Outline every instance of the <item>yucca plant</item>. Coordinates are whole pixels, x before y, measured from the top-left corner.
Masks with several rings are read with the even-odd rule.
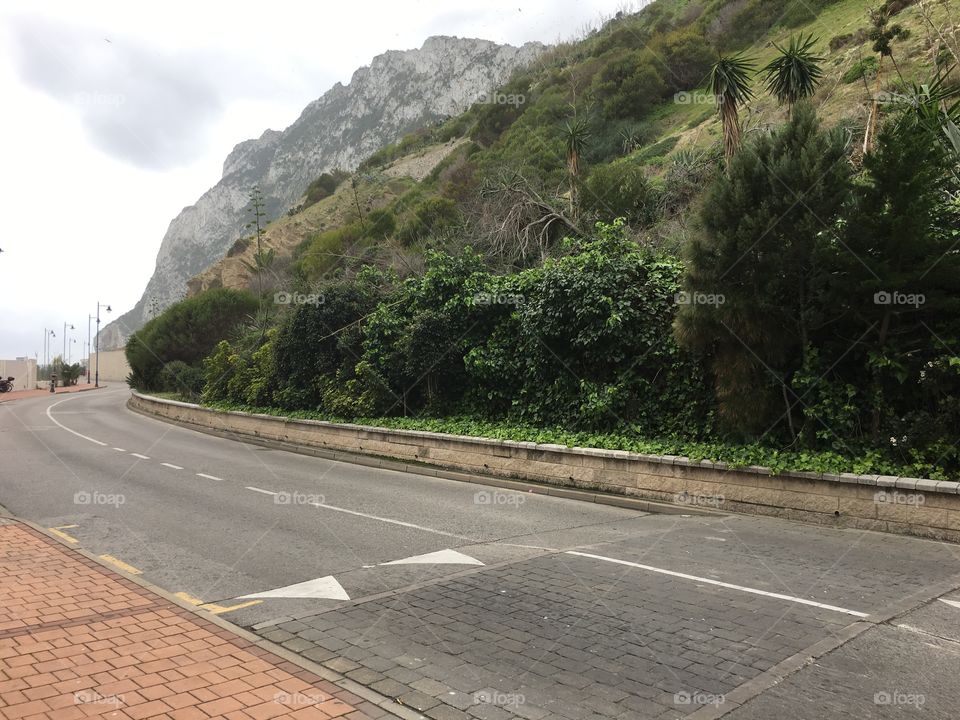
[[[786,103],[791,114],[795,104],[800,100],[812,96],[823,76],[823,71],[820,66],[824,58],[813,53],[812,48],[818,40],[811,35],[804,36],[791,36],[788,47],[774,44],[780,54],[761,70],[766,76],[766,86],[768,91],[777,98],[782,105]]]
[[[570,188],[570,209],[571,217],[576,217],[577,197],[577,187],[581,171],[580,160],[590,134],[586,119],[575,119],[566,123],[564,129],[564,136],[566,152],[566,158]]]
[[[739,117],[739,108],[754,96],[749,86],[749,77],[754,69],[752,62],[741,53],[733,56],[722,57],[713,65],[710,77],[711,90],[715,98],[723,127],[724,145],[724,154],[727,165],[740,147],[741,137]]]

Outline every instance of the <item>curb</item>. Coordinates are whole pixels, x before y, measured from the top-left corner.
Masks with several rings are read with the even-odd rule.
[[[141,577],[127,573],[103,561],[99,557],[80,547],[74,546],[50,533],[47,529],[31,521],[16,517],[0,505],[0,520],[19,523],[55,542],[60,546],[77,553],[101,567],[106,573],[116,575],[139,586],[200,619],[230,633],[238,638],[337,686],[346,692],[353,694],[402,720],[425,720],[425,716],[399,704],[393,699],[378,693],[328,668],[303,657],[226,620],[177,598],[173,594]]]
[[[729,516],[727,512],[710,510],[705,508],[676,505],[598,491],[563,488],[527,480],[515,480],[459,471],[447,470],[435,465],[407,462],[372,454],[364,454],[330,450],[241,434],[227,430],[221,430],[159,416],[133,406],[128,401],[127,410],[154,420],[210,435],[244,443],[352,464],[507,489],[511,490],[618,507],[656,514],[703,516]]]

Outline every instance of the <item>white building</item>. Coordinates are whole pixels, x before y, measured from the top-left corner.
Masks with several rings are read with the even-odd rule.
[[[13,360],[0,359],[0,377],[5,379],[10,376],[14,376],[13,387],[14,390],[32,390],[37,388],[37,364],[34,358],[20,357]]]

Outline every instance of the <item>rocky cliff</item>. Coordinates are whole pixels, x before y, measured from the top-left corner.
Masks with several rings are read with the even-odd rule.
[[[265,198],[268,218],[276,218],[299,201],[308,184],[323,172],[335,168],[352,169],[372,152],[400,138],[406,132],[463,112],[474,100],[505,82],[516,68],[530,63],[544,48],[538,43],[529,43],[519,48],[483,40],[432,36],[417,50],[387,52],[374,58],[370,65],[356,71],[348,85],[337,84],[317,100],[309,104],[295,122],[283,131],[266,130],[261,137],[239,143],[225,160],[221,180],[171,222],[158,253],[155,270],[137,306],[103,329],[100,342],[105,349],[121,347],[130,333],[140,328],[149,318],[184,295],[187,280],[220,259],[243,232],[251,187],[258,184]]]

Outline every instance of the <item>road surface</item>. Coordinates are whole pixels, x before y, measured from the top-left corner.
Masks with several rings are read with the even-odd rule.
[[[314,458],[205,435],[141,416],[126,410],[127,389],[115,386],[89,393],[20,400],[0,406],[0,505],[121,567],[437,720],[461,718],[734,718],[955,718],[960,691],[960,547],[879,533],[821,528],[781,520],[732,515],[685,516],[646,513]]]

